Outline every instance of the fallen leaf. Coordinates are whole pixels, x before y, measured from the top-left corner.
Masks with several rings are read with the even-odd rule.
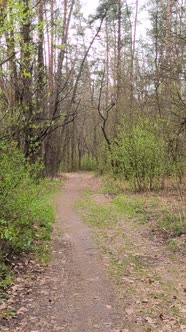
[[[7,306],[4,302],[4,304],[0,305],[0,310],[4,310],[8,307]]]
[[[132,315],[134,312],[133,308],[129,308],[124,311],[128,314],[126,315]]]
[[[143,299],[145,300],[141,300],[143,301],[141,302],[145,304],[149,302],[148,301],[147,299]]]
[[[160,314],[159,317],[161,320],[164,320],[164,318],[163,314]]]
[[[100,327],[98,324],[96,324],[92,326],[94,327],[92,328],[96,328],[96,329]]]
[[[28,309],[24,307],[22,307],[17,311],[17,315],[21,314],[25,314],[23,313],[28,312]]]
[[[152,318],[150,317],[145,317],[145,319],[149,324],[153,324],[154,322]]]
[[[113,307],[110,305],[106,305],[107,310],[108,309],[111,309]]]

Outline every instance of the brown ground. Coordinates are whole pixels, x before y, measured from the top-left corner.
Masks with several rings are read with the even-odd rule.
[[[57,222],[55,226],[53,237],[53,242],[52,259],[50,265],[44,273],[41,272],[37,278],[34,274],[26,277],[25,285],[22,285],[23,281],[21,278],[16,283],[14,291],[16,302],[20,298],[20,302],[17,306],[18,314],[15,318],[9,321],[5,319],[1,319],[1,331],[28,332],[52,332],[63,331],[82,332],[101,331],[103,332],[120,331],[120,327],[121,321],[115,304],[114,293],[111,282],[107,278],[99,253],[92,238],[90,229],[83,223],[74,210],[74,204],[80,197],[81,190],[89,186],[92,186],[94,181],[91,175],[87,174],[69,174],[63,192],[57,196]],[[20,296],[20,290],[23,294]]]

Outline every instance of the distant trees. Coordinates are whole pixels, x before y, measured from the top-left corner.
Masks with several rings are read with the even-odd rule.
[[[104,13],[106,14],[100,40],[99,69],[95,72],[95,63],[91,58],[89,74],[92,78],[94,90],[93,106],[97,111],[97,118],[98,124],[96,128],[97,148],[92,155],[94,159],[96,153],[98,164],[103,165],[100,159],[99,148],[102,158],[110,163],[111,169],[117,172],[122,172],[118,168],[120,164],[115,154],[120,146],[119,138],[128,140],[127,136],[131,131],[131,138],[136,132],[136,126],[141,124],[139,130],[142,136],[143,129],[148,142],[152,140],[152,124],[154,137],[160,137],[160,145],[164,144],[164,150],[165,158],[172,167],[162,170],[162,176],[173,174],[181,177],[185,174],[186,166],[185,162],[186,156],[183,148],[186,142],[185,132],[186,128],[185,87],[185,62],[186,42],[184,34],[186,23],[185,1],[163,1],[155,0],[147,5],[149,19],[149,30],[144,32],[147,38],[139,38],[139,34],[137,34],[139,14],[141,9],[138,0],[133,5],[125,1],[111,2],[113,1],[101,2],[97,10],[97,18]],[[130,160],[127,150],[123,151],[123,160]],[[142,123],[149,123],[149,131]],[[123,127],[123,136],[121,133]]]

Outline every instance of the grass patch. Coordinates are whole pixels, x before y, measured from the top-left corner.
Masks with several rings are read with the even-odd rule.
[[[101,204],[95,202],[88,196],[76,203],[76,207],[82,210],[83,210],[83,216],[86,222],[93,226],[101,228],[107,227],[114,224],[118,222],[118,215],[111,205],[99,205]]]
[[[145,266],[144,263],[139,257],[135,256],[131,253],[126,255],[125,251],[122,256],[120,252],[120,258],[112,251],[107,249],[106,251],[105,249],[106,254],[109,255],[110,261],[110,265],[109,270],[111,274],[114,278],[116,282],[118,285],[123,283],[123,277],[127,276],[127,277],[131,275],[132,272],[134,277],[137,273],[138,277],[139,275],[143,276],[145,270]],[[123,244],[123,252],[127,248],[127,247],[126,243],[125,245]]]
[[[134,194],[122,195],[120,194],[113,199],[113,203],[117,208],[120,214],[121,214],[136,222],[145,223],[149,221],[152,215],[154,215],[154,211],[157,210],[158,205],[159,201],[158,198],[149,198],[142,196]]]
[[[121,194],[131,189],[128,182],[123,180],[124,179],[114,178],[108,175],[103,177],[102,176],[103,182],[103,184],[101,188],[100,189],[100,193],[106,194],[117,195]]]
[[[13,279],[13,272],[11,270],[10,266],[8,266],[3,262],[1,263],[0,264],[0,292],[8,287],[11,283]]]
[[[90,196],[93,192],[94,191],[90,188],[86,188],[83,190],[82,191],[84,197],[90,197]]]
[[[45,180],[44,184],[44,190],[43,194],[39,196],[37,201],[33,202],[32,208],[32,212],[35,217],[37,232],[34,240],[33,247],[33,251],[41,264],[47,264],[49,260],[50,256],[50,247],[49,243],[51,238],[52,226],[55,220],[56,213],[55,212],[54,196],[58,191],[62,184],[57,181],[53,181]]]
[[[155,194],[151,192],[145,193],[139,193],[137,194],[129,189],[129,186],[126,181],[120,181],[111,177],[103,178],[104,183],[100,192],[107,194],[114,195],[115,197],[112,201],[115,206],[120,214],[127,216],[130,220],[143,223],[152,222],[153,229],[157,229],[161,232],[168,237],[178,237],[181,235],[186,233],[186,215],[183,207],[178,206],[177,210],[170,204],[172,203],[162,205],[161,200],[161,196],[156,192]]]
[[[131,196],[133,197],[123,195],[119,195],[113,199],[113,203],[117,208],[120,212],[120,213],[132,218],[135,217],[143,215],[145,211],[145,207],[144,205],[145,203],[143,198],[139,197]]]
[[[160,215],[159,220],[159,227],[169,236],[174,236],[172,237],[180,236],[186,233],[186,216],[178,211],[177,213],[173,213],[167,210],[163,209],[164,210],[160,210],[159,215]]]
[[[158,229],[169,237],[177,237],[181,235],[186,233],[186,219],[183,213],[177,211],[176,213],[167,207],[162,207],[160,202],[160,198],[156,197],[146,197],[134,194],[126,195],[122,195],[120,194],[113,199],[113,203],[121,214],[128,216],[131,220],[142,223],[147,223],[148,221],[152,221],[153,227]]]

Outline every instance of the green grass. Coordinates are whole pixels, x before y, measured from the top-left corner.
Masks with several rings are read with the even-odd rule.
[[[146,197],[134,194],[127,195],[125,194],[120,194],[113,199],[113,203],[117,208],[120,213],[124,215],[129,217],[131,220],[143,223],[147,223],[149,220],[153,220],[155,228],[159,228],[159,230],[167,234],[167,236],[172,236],[176,237],[186,233],[186,217],[183,213],[179,211],[176,213],[170,210],[166,207],[162,207],[160,203],[160,199],[158,197],[154,198],[150,197]]]
[[[41,186],[41,190],[38,196],[37,200],[32,202],[31,207],[32,214],[34,217],[35,222],[35,226],[37,231],[34,238],[32,250],[39,262],[44,264],[48,263],[49,258],[50,254],[50,247],[49,242],[50,244],[52,230],[52,226],[55,221],[56,214],[54,197],[61,187],[62,183],[56,180],[50,181],[52,180],[45,179]]]
[[[120,194],[114,198],[112,202],[117,208],[120,214],[126,216],[131,220],[137,222],[143,223],[147,223],[151,216],[152,216],[154,208],[155,209],[157,209],[158,205],[158,201],[159,202],[157,198],[152,198],[148,199],[145,197],[139,195],[133,194]]]
[[[103,178],[103,179],[104,184],[100,191],[105,194],[115,195],[112,203],[117,207],[117,211],[124,216],[126,216],[133,221],[142,223],[146,223],[150,220],[152,221],[155,229],[159,229],[159,231],[163,233],[168,237],[177,237],[181,235],[186,233],[186,215],[182,209],[178,209],[176,212],[172,210],[172,206],[162,206],[160,197],[157,192],[155,195],[151,192],[144,194],[145,193],[137,194],[129,189],[129,186],[126,181],[116,179],[109,177]]]
[[[13,272],[11,270],[10,266],[8,266],[7,266],[4,262],[0,263],[0,291],[7,288],[11,283],[13,279]]]
[[[100,228],[107,227],[114,224],[118,222],[118,215],[116,211],[112,206],[108,205],[101,205],[95,202],[88,196],[76,203],[76,207],[77,207],[82,210],[83,210],[83,214],[85,221],[93,226],[100,227]]]
[[[121,195],[117,196],[113,199],[113,204],[115,204],[115,205],[120,212],[121,213],[130,217],[134,217],[140,214],[140,215],[144,213],[144,203],[145,205],[144,199],[140,197]]]
[[[84,197],[89,197],[93,192],[94,191],[90,188],[86,188],[83,190],[82,191]]]
[[[108,175],[103,177],[103,184],[101,188],[100,189],[100,193],[106,194],[117,195],[121,194],[123,193],[127,191],[125,190],[130,190],[130,187],[128,182],[124,180],[122,180],[118,178],[114,178]]]
[[[169,235],[174,236],[179,236],[186,233],[186,216],[182,213],[178,211],[178,213],[173,213],[164,209],[163,210],[162,212],[160,209],[159,216],[159,226],[163,231]]]

